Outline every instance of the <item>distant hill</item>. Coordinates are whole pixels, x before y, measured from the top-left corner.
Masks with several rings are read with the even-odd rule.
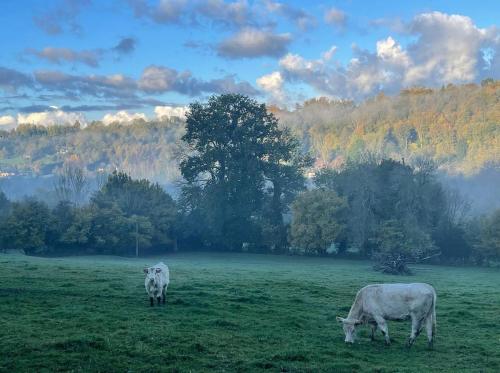
[[[361,161],[366,157],[393,158],[411,163],[423,157],[430,158],[448,175],[464,177],[478,174],[488,168],[495,174],[499,172],[500,158],[500,81],[486,80],[481,84],[451,85],[438,89],[416,88],[405,90],[395,96],[380,95],[360,103],[322,98],[307,101],[292,110],[284,110],[274,107],[268,107],[280,120],[281,124],[290,127],[303,142],[304,150],[310,151],[317,158],[316,167],[338,167],[348,160]],[[0,131],[0,189],[3,184],[11,190],[16,190],[16,180],[29,190],[31,184],[46,187],[53,182],[26,182],[41,177],[47,179],[58,173],[66,162],[76,162],[86,169],[91,176],[119,169],[129,173],[135,178],[147,178],[165,185],[172,185],[180,176],[177,165],[182,148],[180,141],[185,125],[179,118],[156,122],[139,120],[127,125],[118,123],[105,125],[97,121],[82,129],[79,125],[42,127],[24,124],[9,132]]]
[[[0,133],[0,171],[5,176],[47,176],[58,173],[66,162],[78,163],[91,174],[108,173],[116,169],[123,170],[137,178],[147,178],[160,183],[179,179],[179,172],[175,158],[179,140],[184,130],[184,122],[176,118],[159,122],[136,121],[131,124],[118,124],[105,125],[100,122],[94,122],[82,129],[78,124],[73,126],[52,126],[48,127],[27,125],[20,125],[16,130]]]
[[[350,101],[338,101],[322,98],[310,100],[291,111],[270,108],[280,119],[281,124],[292,128],[316,157],[318,166],[338,166],[348,159],[359,160],[368,155],[383,158],[405,159],[409,162],[420,157],[430,158],[443,170],[451,174],[475,174],[485,167],[494,167],[500,165],[500,81],[490,80],[483,81],[481,85],[472,84],[462,85],[449,85],[440,89],[415,88],[406,90],[395,96],[387,96],[382,94],[358,104]]]

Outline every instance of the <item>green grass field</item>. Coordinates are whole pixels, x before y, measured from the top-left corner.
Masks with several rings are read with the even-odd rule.
[[[0,371],[10,372],[25,371],[140,372],[144,371],[209,372],[285,371],[292,372],[348,371],[411,372],[443,371],[456,372],[500,372],[500,271],[476,268],[456,268],[432,266],[416,266],[414,277],[398,277],[379,274],[371,270],[370,263],[328,259],[238,254],[215,254],[194,253],[169,255],[161,258],[170,266],[171,279],[166,306],[150,307],[143,283],[142,266],[154,264],[160,258],[140,259],[93,257],[50,259],[0,253]],[[361,327],[356,345],[344,345],[342,327],[335,322],[335,315],[346,316],[357,290],[364,285],[378,282],[428,282],[437,289],[437,337],[434,350],[428,351],[424,332],[410,351],[404,346],[410,331],[410,322],[389,322],[389,330],[394,343],[386,348],[380,333],[375,342],[370,342],[368,326]]]

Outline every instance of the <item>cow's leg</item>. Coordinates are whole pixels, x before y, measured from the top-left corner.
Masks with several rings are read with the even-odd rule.
[[[411,328],[411,334],[408,340],[407,346],[410,348],[414,342],[419,333],[420,327],[420,321],[413,313],[411,316],[412,325]]]
[[[158,305],[162,304],[161,303],[161,296],[158,296],[157,299]]]
[[[426,322],[426,332],[428,340],[428,346],[431,350],[433,347],[434,336],[433,319],[432,315],[433,314],[429,315],[428,316],[425,322]]]
[[[150,297],[150,306],[154,306],[154,298],[152,297]]]
[[[163,288],[162,293],[162,298],[163,296],[162,303],[165,304],[166,300],[166,284]]]
[[[411,347],[422,330],[423,324],[424,319],[414,314],[411,315],[412,325],[412,329],[410,337],[408,341],[408,347]]]
[[[377,328],[377,324],[375,323],[370,323],[371,329],[371,334],[370,338],[372,342],[373,341],[375,340],[375,335]]]
[[[385,338],[385,341],[386,345],[390,345],[390,339],[388,331],[388,327],[386,322],[384,318],[380,317],[376,317],[375,320],[379,329],[380,329]]]

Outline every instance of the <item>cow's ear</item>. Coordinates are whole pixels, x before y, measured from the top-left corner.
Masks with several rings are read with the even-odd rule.
[[[156,268],[156,273],[160,273],[161,272],[161,268]]]
[[[143,271],[146,275],[147,274],[149,269],[148,268],[144,268]]]
[[[337,316],[336,319],[338,322],[343,322],[346,320],[344,318]]]

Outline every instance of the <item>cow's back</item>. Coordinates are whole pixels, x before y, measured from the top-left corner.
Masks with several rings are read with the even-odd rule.
[[[369,285],[361,289],[358,294],[362,303],[363,311],[371,316],[380,316],[390,320],[399,320],[408,318],[411,313],[426,315],[431,312],[434,305],[435,291],[432,286],[424,283],[411,283],[409,284],[379,284]]]
[[[159,268],[163,271],[160,272],[160,277],[162,281],[162,286],[170,284],[169,283],[169,270],[168,266],[163,263],[164,262],[159,262],[153,267],[158,268]]]

